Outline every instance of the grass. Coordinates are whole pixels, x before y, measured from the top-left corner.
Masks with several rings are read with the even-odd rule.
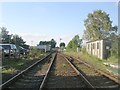
[[[18,71],[16,70],[21,70],[26,67],[38,60],[41,59],[39,58],[40,59],[35,58],[36,59],[31,58],[33,59],[7,59],[2,61],[2,66],[5,67],[1,70],[0,71],[0,72],[5,73],[12,73]],[[43,57],[45,56],[43,55],[41,55],[41,58]]]
[[[5,73],[8,74],[6,73],[11,74],[16,72],[16,69],[14,68],[8,68],[10,69],[3,68],[5,69],[0,69],[1,74],[2,73]]]
[[[105,60],[102,60],[94,56],[87,54],[89,53],[83,52],[74,52],[70,51],[68,52],[69,51],[65,52],[64,53],[70,56],[73,56],[77,58],[86,62],[97,69],[109,74],[114,75],[113,73],[109,73],[106,69],[106,66],[102,63],[106,62],[117,63],[117,60],[115,60],[114,61],[115,57],[112,57],[107,60],[103,59]],[[113,59],[113,58],[114,58],[114,59]]]
[[[113,64],[118,64],[118,58],[116,56],[112,56],[108,58],[105,62]]]
[[[29,61],[30,63],[30,60],[20,59],[11,59],[7,60],[3,60],[2,64],[3,68],[0,70],[0,73],[9,73],[10,74],[16,72],[18,70],[20,70],[26,66]]]
[[[86,53],[78,52],[80,53],[76,52],[65,52],[65,54],[72,56],[73,56],[82,60],[86,62],[87,62],[93,66],[101,66],[102,65],[102,66],[103,71],[105,67],[104,67],[101,62],[103,62],[101,60],[96,57],[90,55]]]
[[[18,69],[24,65],[24,64],[28,62],[28,60],[22,59],[18,59],[12,60],[14,59],[10,59],[8,60],[4,60],[2,63],[2,65],[8,67],[8,68],[11,67]]]
[[[41,53],[39,50],[35,49],[31,49],[30,53],[27,55],[27,58],[12,58],[10,59],[6,58],[3,60],[2,61],[2,66],[5,68],[0,69],[0,73],[6,73],[10,74],[20,70],[22,70],[27,67],[30,66],[30,65],[38,60],[41,60],[39,59],[43,57],[47,54],[49,53]]]

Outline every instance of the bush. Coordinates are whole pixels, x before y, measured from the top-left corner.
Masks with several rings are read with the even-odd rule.
[[[114,63],[118,63],[118,57],[115,55],[111,56],[106,60],[109,62]]]
[[[81,51],[83,54],[87,54],[86,48],[85,47],[81,49]]]
[[[36,48],[31,48],[29,54],[28,53],[28,58],[32,59],[35,58],[40,58],[44,53],[40,50]]]

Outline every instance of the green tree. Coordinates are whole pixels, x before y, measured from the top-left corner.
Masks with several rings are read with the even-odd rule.
[[[75,52],[77,48],[81,48],[82,46],[82,39],[80,39],[78,35],[75,35],[72,40],[68,43],[67,47],[68,51],[70,49],[71,50],[75,50]]]
[[[67,47],[68,51],[70,49],[74,49],[73,48],[74,45],[72,40],[68,43]]]
[[[55,48],[56,46],[56,41],[53,39],[51,39],[51,48]]]
[[[108,14],[105,12],[101,10],[97,10],[92,13],[89,13],[87,18],[84,22],[85,27],[86,29],[84,31],[83,39],[90,41],[91,40],[103,39],[107,37],[108,37],[109,33],[110,30],[112,26],[111,25],[112,21],[110,21],[110,19],[109,14]]]
[[[77,47],[81,47],[82,41],[83,40],[79,38],[79,35],[75,35],[73,39],[72,38],[74,48],[76,49]]]
[[[111,30],[110,34],[108,38],[111,42],[111,55],[117,57],[118,53],[118,48],[119,38],[117,32],[118,34],[118,28],[119,27],[115,26],[111,28]]]
[[[60,47],[65,47],[65,43],[63,42],[61,42],[60,45]]]
[[[2,27],[0,28],[1,30],[0,35],[0,39],[1,43],[10,43],[11,41],[11,39],[12,35],[9,35],[9,30],[8,32],[6,27]]]
[[[9,31],[8,32],[6,27],[1,27],[0,30],[1,28],[0,37],[0,41],[3,41],[0,43],[4,43],[15,44],[17,46],[22,46],[24,48],[28,49],[29,47],[29,45],[26,45],[24,40],[22,39],[23,38],[18,35],[15,35],[11,34],[10,36]]]
[[[56,41],[53,39],[50,40],[52,41],[40,41],[38,45],[51,45],[51,48],[55,48],[56,46]]]
[[[18,35],[13,35],[12,42],[11,43],[21,46],[25,44],[25,41],[22,39],[23,38]]]

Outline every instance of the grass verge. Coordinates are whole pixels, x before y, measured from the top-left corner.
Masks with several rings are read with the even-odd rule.
[[[15,59],[11,58],[13,59],[6,59],[2,61],[2,68],[0,69],[0,73],[4,73],[8,74],[6,73],[11,74],[24,69],[29,66],[33,63],[37,61],[38,60],[40,60],[43,56],[44,58],[45,54],[41,54],[43,55],[39,56],[39,58],[25,59],[20,58],[18,59],[19,58]]]
[[[70,56],[76,57],[77,58],[85,62],[86,62],[97,69],[102,71],[106,73],[112,75],[110,76],[115,76],[116,77],[113,73],[106,70],[107,66],[106,66],[102,63],[106,62],[117,63],[117,60],[113,61],[115,60],[110,61],[111,59],[106,60],[102,60],[94,56],[87,54],[89,53],[83,52],[74,52],[70,51],[68,52],[69,51],[65,52],[64,53]]]

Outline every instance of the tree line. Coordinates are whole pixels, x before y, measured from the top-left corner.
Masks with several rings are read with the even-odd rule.
[[[27,43],[22,39],[23,38],[18,35],[16,33],[15,35],[13,34],[9,34],[9,30],[8,32],[6,27],[0,27],[1,30],[0,35],[0,43],[5,44],[15,44],[17,46],[22,46],[24,48],[29,49],[29,45],[25,44]]]
[[[56,41],[53,39],[49,40],[51,41],[40,41],[38,45],[51,45],[51,48],[55,48],[56,46]]]

